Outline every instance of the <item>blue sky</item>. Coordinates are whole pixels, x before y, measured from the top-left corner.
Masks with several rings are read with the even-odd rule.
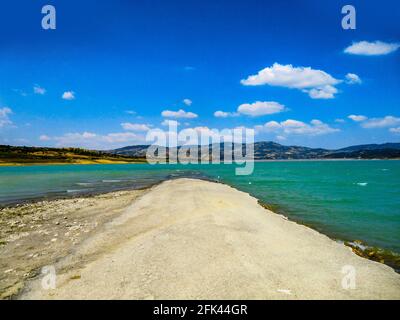
[[[271,140],[287,145],[295,144],[316,147],[334,148],[366,143],[398,142],[400,137],[400,29],[398,1],[255,1],[190,0],[124,1],[50,1],[17,0],[2,2],[0,13],[0,144],[47,146],[76,146],[103,149],[142,143],[148,128],[162,128],[163,120],[177,120],[182,128],[231,128],[242,126],[256,129],[256,140]],[[47,3],[56,7],[57,30],[42,30],[41,25],[41,9]],[[343,30],[341,8],[350,2],[356,9],[356,30]]]

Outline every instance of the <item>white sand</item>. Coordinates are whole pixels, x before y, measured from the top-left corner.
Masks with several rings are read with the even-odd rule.
[[[40,277],[30,283],[20,298],[27,299],[227,299],[400,299],[400,275],[385,265],[359,257],[348,248],[309,228],[290,221],[261,207],[254,197],[225,185],[190,179],[180,179],[166,182],[153,188],[137,200],[120,215],[81,245],[77,250],[55,265],[57,272],[57,287],[53,290],[43,290]],[[343,289],[342,284],[344,266],[353,266],[355,271],[355,289]]]

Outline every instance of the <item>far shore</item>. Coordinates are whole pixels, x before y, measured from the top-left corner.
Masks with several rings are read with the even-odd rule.
[[[1,225],[2,238],[6,240],[0,247],[0,297],[28,299],[400,299],[400,275],[386,265],[359,257],[351,249],[305,226],[289,221],[284,217],[262,207],[256,199],[245,193],[223,184],[185,178],[167,181],[145,190],[123,191],[90,197],[50,201],[13,208],[3,209]],[[44,266],[54,266],[57,276],[56,289],[43,288],[40,270]],[[356,276],[354,287],[346,287],[346,272],[354,272]]]
[[[92,160],[94,161],[87,160],[71,162],[29,162],[25,163],[19,162],[0,162],[0,167],[11,166],[38,166],[59,165],[82,165],[103,164],[140,164],[147,163],[145,159],[140,159],[136,160],[129,161],[111,160]]]
[[[89,160],[70,162],[31,162],[27,163],[13,162],[0,162],[0,167],[4,167],[27,166],[41,166],[64,165],[82,165],[105,164],[146,164],[148,160],[144,159],[136,159],[138,160],[126,161],[102,160],[97,160],[89,161]],[[254,162],[302,162],[325,161],[399,161],[400,158],[380,159],[369,159],[347,158],[346,159],[340,158],[334,159],[318,158],[313,159],[266,159],[254,160]],[[211,162],[208,164],[212,164]]]

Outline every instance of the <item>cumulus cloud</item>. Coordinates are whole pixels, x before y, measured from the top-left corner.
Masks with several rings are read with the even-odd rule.
[[[214,111],[214,116],[218,118],[225,118],[238,116],[239,114],[235,112],[228,112],[220,111],[216,111],[215,113]]]
[[[399,133],[400,135],[400,127],[396,127],[398,128],[390,128],[389,131],[393,133],[397,133],[395,134]]]
[[[356,55],[364,55],[368,56],[379,55],[385,55],[395,51],[400,47],[400,43],[390,43],[379,41],[372,42],[364,41],[355,42],[344,50],[345,53]]]
[[[364,121],[368,119],[366,116],[362,115],[349,115],[348,118],[356,122],[360,122]]]
[[[302,91],[307,92],[312,99],[330,99],[334,98],[334,96],[338,91],[336,88],[330,85],[326,85],[326,86],[319,88],[314,88],[310,90],[304,90]]]
[[[44,95],[46,93],[46,89],[42,87],[41,87],[38,85],[34,85],[33,90],[35,94]]]
[[[192,101],[189,99],[184,99],[183,102],[186,106],[191,106],[192,105]]]
[[[357,74],[352,73],[348,73],[345,77],[346,79],[346,83],[349,84],[361,84],[362,82],[360,78]]]
[[[367,121],[365,121],[360,125],[364,128],[381,128],[395,126],[400,124],[400,118],[399,118],[392,116],[386,116],[382,118],[372,118]]]
[[[255,127],[256,132],[270,132],[277,133],[282,136],[285,135],[307,135],[311,136],[322,135],[337,132],[341,130],[333,128],[319,120],[315,119],[308,124],[297,120],[289,119],[281,122],[272,121],[268,122],[263,125],[259,125]]]
[[[9,117],[10,114],[12,114],[12,110],[10,108],[6,107],[2,108],[0,108],[0,128],[1,128],[12,125],[13,124]]]
[[[242,114],[255,117],[260,116],[274,114],[282,112],[285,110],[285,106],[277,102],[272,101],[260,102],[262,101],[257,101],[251,104],[247,103],[243,104],[238,107],[237,112],[240,114]]]
[[[345,123],[345,120],[340,118],[334,120],[336,121],[334,122],[339,123]]]
[[[127,122],[125,123],[121,123],[121,125],[124,130],[135,131],[146,131],[150,130],[150,125],[145,124],[131,123]]]
[[[67,91],[62,94],[62,99],[67,100],[74,100],[75,98],[75,92],[71,91]]]
[[[189,119],[196,118],[199,116],[196,114],[191,112],[187,112],[182,109],[181,109],[177,111],[164,110],[161,114],[163,117],[170,118],[187,118]]]
[[[251,75],[246,79],[241,80],[241,84],[248,86],[267,85],[299,89],[310,94],[310,96],[317,99],[318,98],[327,99],[327,97],[332,97],[336,92],[334,86],[342,81],[336,79],[329,74],[321,70],[312,69],[311,67],[294,67],[290,64],[286,65],[282,65],[278,63],[274,63],[271,67],[264,68],[255,75]]]

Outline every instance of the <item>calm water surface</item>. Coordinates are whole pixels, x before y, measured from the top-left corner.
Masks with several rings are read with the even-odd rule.
[[[218,180],[250,193],[264,202],[276,206],[276,210],[282,212],[293,220],[308,224],[321,231],[335,238],[346,240],[360,239],[372,245],[400,253],[400,161],[295,161],[291,162],[256,162],[254,173],[249,176],[236,176],[233,165],[158,165],[154,166],[145,164],[97,165],[76,165],[9,167],[0,167],[0,205],[4,205],[42,198],[54,198],[109,191],[145,187],[163,180],[176,177],[197,177]]]

